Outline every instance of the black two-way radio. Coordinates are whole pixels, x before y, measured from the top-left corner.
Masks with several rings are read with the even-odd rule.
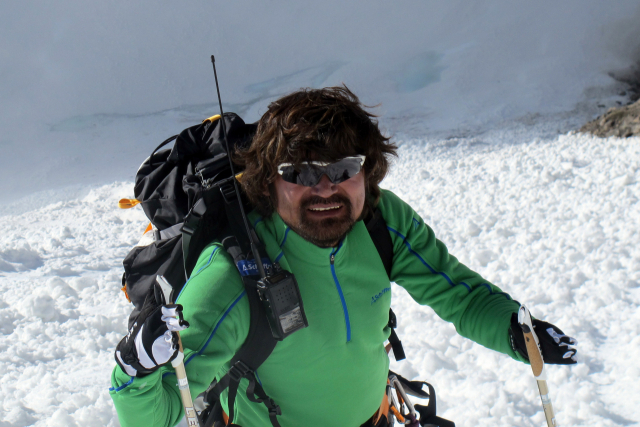
[[[269,269],[269,275],[266,274],[257,242],[257,236],[252,231],[245,213],[237,181],[233,179],[233,183],[245,227],[250,243],[251,251],[259,274],[261,278],[257,284],[257,291],[266,311],[269,324],[274,338],[280,341],[295,332],[308,326],[307,319],[304,310],[302,300],[297,282],[293,274],[285,270],[278,268]],[[220,110],[220,119],[225,146],[231,170],[232,177],[236,177],[227,138],[226,129],[215,63],[215,58],[212,54],[211,59],[213,67]]]

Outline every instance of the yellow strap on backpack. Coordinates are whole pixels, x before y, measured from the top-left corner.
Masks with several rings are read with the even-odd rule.
[[[118,203],[118,207],[122,209],[129,209],[134,207],[140,203],[141,203],[139,200],[135,199],[130,199],[122,198],[124,199],[120,199]]]
[[[126,284],[121,288],[122,293],[123,291],[124,293],[126,298],[129,303],[131,303],[131,300],[128,294]]]

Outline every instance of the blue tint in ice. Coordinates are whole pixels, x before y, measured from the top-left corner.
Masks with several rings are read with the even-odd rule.
[[[393,78],[396,83],[396,90],[401,93],[407,93],[416,91],[429,85],[440,81],[441,73],[446,67],[440,63],[444,55],[440,53],[432,51],[427,51],[408,59],[402,66],[400,71],[395,74]]]

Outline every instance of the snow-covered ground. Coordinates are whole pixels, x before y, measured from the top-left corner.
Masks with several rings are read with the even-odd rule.
[[[535,316],[551,321],[579,340],[579,365],[571,367],[549,366],[551,392],[560,426],[640,426],[640,370],[637,359],[640,354],[640,182],[640,139],[599,139],[577,134],[543,137],[540,129],[519,127],[487,132],[476,137],[400,140],[400,157],[384,185],[412,204],[457,257],[530,307]],[[108,391],[114,347],[124,333],[129,306],[121,291],[121,260],[147,226],[141,209],[119,210],[116,205],[118,198],[132,196],[132,183],[116,183],[79,192],[52,192],[39,195],[40,208],[0,216],[0,398],[4,407],[0,417],[1,426],[118,426]],[[393,305],[400,322],[399,332],[408,354],[408,360],[391,365],[402,374],[431,381],[438,392],[439,413],[460,426],[542,426],[544,421],[536,386],[529,367],[459,337],[452,326],[438,319],[430,308],[417,306],[401,288],[393,287]]]
[[[529,307],[535,316],[551,321],[579,341],[579,364],[573,368],[550,366],[550,386],[561,426],[619,426],[640,423],[640,368],[636,362],[640,352],[640,207],[637,202],[640,195],[640,139],[602,139],[568,133],[552,139],[535,138],[496,142],[490,137],[408,142],[401,147],[402,160],[386,184],[417,208],[454,255]],[[445,325],[429,310],[416,306],[404,292],[394,289],[396,311],[400,311],[400,334],[405,337],[409,362],[395,365],[402,372],[432,380],[440,394],[440,411],[463,426],[539,426],[545,423],[530,369],[458,336],[451,325]],[[508,138],[514,134],[497,132],[492,136]]]

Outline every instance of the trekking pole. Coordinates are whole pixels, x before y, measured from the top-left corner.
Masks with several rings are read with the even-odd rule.
[[[548,427],[557,427],[555,416],[552,404],[549,396],[549,392],[546,380],[546,371],[544,366],[544,362],[538,338],[534,330],[530,313],[528,309],[522,304],[518,313],[518,321],[523,331],[528,355],[533,374],[536,379],[547,424]]]
[[[174,332],[178,335],[179,351],[177,356],[171,363],[175,371],[182,401],[188,426],[200,427],[199,420],[193,404],[185,368],[184,361],[184,352],[179,332]],[[172,303],[171,298],[171,294],[173,289],[163,276],[158,275],[156,279],[163,292],[165,301],[167,303]]]

